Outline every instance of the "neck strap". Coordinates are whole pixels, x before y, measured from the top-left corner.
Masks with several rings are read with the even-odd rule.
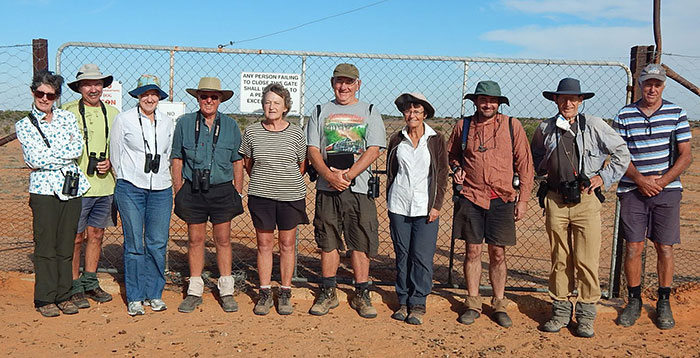
[[[79,112],[81,116],[83,125],[83,131],[86,149],[86,152],[89,154],[90,153],[88,140],[88,131],[86,122],[85,117],[85,106],[82,98],[78,101],[79,108]],[[100,100],[100,104],[101,110],[103,114],[105,125],[105,147],[104,152],[107,153],[107,144],[109,136],[109,132],[107,115],[107,111],[104,103]]]

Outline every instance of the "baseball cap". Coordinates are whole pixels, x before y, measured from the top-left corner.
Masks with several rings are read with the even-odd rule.
[[[645,81],[649,79],[656,79],[662,81],[666,81],[666,72],[661,65],[657,64],[647,64],[641,72],[639,79],[639,83],[643,83]]]
[[[359,71],[355,65],[346,63],[341,63],[335,67],[333,73],[333,77],[345,77],[355,79],[359,79]]]

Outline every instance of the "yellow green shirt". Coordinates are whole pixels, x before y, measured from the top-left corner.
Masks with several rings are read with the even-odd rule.
[[[90,152],[95,152],[98,159],[101,152],[105,152],[106,147],[106,155],[109,159],[109,139],[105,137],[105,120],[102,111],[100,107],[95,107],[85,106],[85,123],[87,126],[88,143],[84,147],[82,154],[77,161],[80,168],[87,177],[91,187],[84,196],[87,197],[95,197],[113,195],[115,184],[115,178],[111,170],[107,173],[103,174],[99,174],[87,175],[88,157],[88,147]],[[79,110],[78,100],[63,104],[62,108],[71,112],[75,115],[79,129],[84,136],[85,132],[83,128],[83,119]],[[107,122],[110,129],[115,116],[120,112],[114,107],[105,103],[107,114]]]

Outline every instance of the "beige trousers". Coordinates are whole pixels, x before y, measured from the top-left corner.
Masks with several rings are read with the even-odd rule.
[[[552,265],[549,280],[549,296],[555,300],[567,300],[575,288],[578,292],[577,302],[584,303],[596,303],[600,298],[601,294],[598,270],[601,241],[601,220],[600,213],[602,205],[594,194],[581,193],[581,202],[577,204],[564,204],[560,194],[551,191],[547,194],[546,203],[546,216],[545,223],[550,242]]]

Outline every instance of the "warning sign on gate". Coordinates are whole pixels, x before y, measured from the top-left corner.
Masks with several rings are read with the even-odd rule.
[[[102,93],[101,100],[105,103],[113,106],[117,108],[122,113],[122,86],[120,82],[115,80],[109,86],[104,88]]]
[[[278,83],[284,86],[290,93],[292,104],[289,114],[299,114],[300,102],[300,80],[301,76],[298,74],[276,73],[242,72],[240,83],[240,110],[244,113],[262,113],[262,91],[269,83]]]

